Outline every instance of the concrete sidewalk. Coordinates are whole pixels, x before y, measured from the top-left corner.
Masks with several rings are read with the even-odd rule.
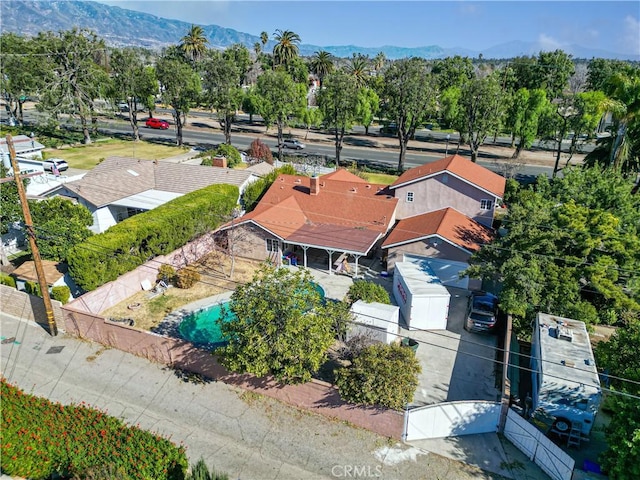
[[[52,338],[39,325],[2,314],[0,318],[2,341],[0,352],[3,376],[27,392],[67,404],[84,401],[127,422],[169,437],[176,443],[184,443],[191,463],[203,457],[207,464],[227,473],[234,479],[300,479],[343,478],[356,467],[366,470],[377,478],[400,479],[434,478],[467,480],[505,478],[418,448],[393,442],[365,430],[292,408],[265,397],[233,388],[221,383],[196,383],[185,381],[171,370],[117,350],[73,338],[62,333]]]

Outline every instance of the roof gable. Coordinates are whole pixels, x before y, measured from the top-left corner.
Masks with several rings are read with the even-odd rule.
[[[468,183],[476,186],[498,197],[502,198],[505,189],[506,179],[490,170],[459,155],[453,155],[441,159],[434,162],[415,167],[404,172],[390,187],[392,189],[427,178],[446,171],[457,176]]]
[[[441,237],[455,245],[470,252],[477,251],[482,245],[492,240],[494,236],[493,231],[452,208],[446,208],[432,212],[407,218],[400,221],[394,228],[383,243],[382,247],[386,248],[416,241],[436,235]]]

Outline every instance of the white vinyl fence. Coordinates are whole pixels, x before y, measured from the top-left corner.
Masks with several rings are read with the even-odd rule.
[[[554,480],[571,480],[575,462],[570,456],[565,453],[533,425],[521,417],[514,411],[509,409],[504,431],[505,436],[518,448],[523,452]]]

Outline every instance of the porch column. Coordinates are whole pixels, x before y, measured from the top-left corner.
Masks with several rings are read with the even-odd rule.
[[[332,254],[335,252],[332,250],[326,250],[328,253],[329,262],[328,263],[329,271],[329,275],[331,275],[333,274],[332,267]]]
[[[307,268],[307,251],[309,247],[307,246],[302,246],[303,252],[303,257],[304,259],[303,263],[305,268]]]
[[[356,254],[352,255],[355,257],[355,266],[354,275],[354,279],[357,279],[358,275],[358,262],[360,255],[354,255]]]

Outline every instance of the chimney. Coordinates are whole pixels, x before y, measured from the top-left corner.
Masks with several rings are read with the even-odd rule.
[[[217,156],[213,158],[212,165],[215,167],[227,168],[227,161],[226,157],[222,156]]]
[[[310,194],[313,195],[318,195],[320,190],[319,179],[318,177],[314,176],[315,177],[311,177],[310,190]]]

